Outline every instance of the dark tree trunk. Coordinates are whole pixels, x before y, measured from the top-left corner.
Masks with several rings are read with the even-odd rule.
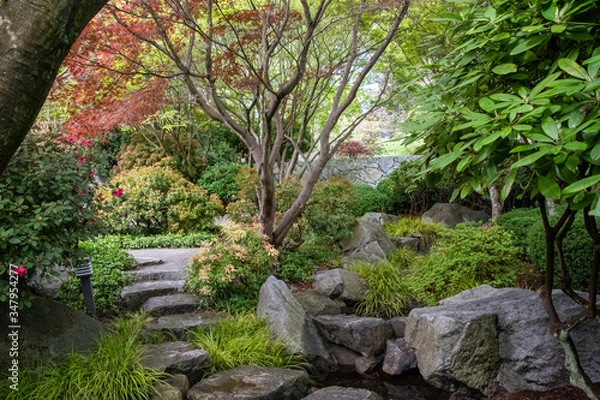
[[[61,64],[73,43],[90,20],[108,0],[2,0],[0,6],[0,175],[4,172],[10,160],[32,126],[54,80]]]

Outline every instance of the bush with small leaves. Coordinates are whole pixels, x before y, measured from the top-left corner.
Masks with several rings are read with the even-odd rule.
[[[206,190],[210,193],[215,194],[220,198],[224,205],[230,204],[236,194],[240,191],[240,187],[236,181],[236,176],[242,167],[242,165],[238,163],[220,163],[208,167],[203,171],[201,176],[197,183],[200,188]]]
[[[384,212],[389,209],[390,201],[386,193],[382,192],[367,184],[361,183],[352,184],[354,189],[356,198],[355,200],[355,204],[352,210],[354,216],[361,217],[368,212]]]
[[[511,233],[499,226],[477,226],[469,224],[458,224],[455,229],[446,231],[434,245],[429,256],[420,257],[413,267],[410,276],[410,285],[418,300],[430,305],[434,305],[442,299],[483,284],[487,284],[497,287],[515,286],[517,274],[523,266],[518,257],[519,247],[514,243]]]
[[[100,215],[105,224],[115,233],[138,233],[151,234],[167,232],[174,233],[185,233],[202,231],[211,226],[214,218],[222,213],[223,209],[222,204],[216,195],[211,195],[185,179],[181,174],[170,167],[166,161],[153,166],[137,168],[118,175],[112,179],[109,186],[102,189],[97,196],[102,203]]]
[[[260,288],[270,274],[272,267],[278,256],[278,251],[262,237],[257,234],[256,227],[242,225],[229,222],[222,226],[222,237],[203,244],[193,257],[188,269],[187,285],[190,290],[201,295],[208,306],[223,310],[236,311],[245,311],[256,305]]]

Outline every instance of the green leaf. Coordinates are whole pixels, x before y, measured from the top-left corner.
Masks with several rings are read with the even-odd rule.
[[[590,157],[591,157],[593,161],[600,161],[600,142],[598,143],[596,143],[596,144],[592,149],[590,153]]]
[[[490,98],[486,97],[481,97],[483,98],[479,99],[479,105],[484,111],[489,112],[493,111],[494,109],[495,103]]]
[[[513,184],[516,179],[517,174],[517,170],[515,169],[514,168],[504,180],[504,185],[502,189],[501,194],[502,199],[506,199],[510,193]]]
[[[564,145],[564,147],[565,149],[573,151],[582,151],[587,149],[588,147],[589,146],[585,143],[581,142],[571,142]]]
[[[546,148],[534,153],[529,155],[512,164],[510,169],[515,169],[520,167],[527,166],[532,164],[547,154],[550,150],[550,148]]]
[[[539,176],[538,181],[538,189],[542,195],[548,198],[555,199],[560,199],[561,195],[561,191],[560,187],[556,182],[554,178],[545,176]]]
[[[558,25],[552,25],[551,28],[551,32],[554,33],[559,34],[565,31],[566,27],[567,26],[560,24],[556,24]]]
[[[504,63],[506,64],[501,64],[492,69],[492,73],[493,72],[498,75],[505,75],[516,72],[517,70],[517,66],[513,63]]]
[[[570,114],[568,122],[568,127],[571,128],[575,128],[584,120],[584,116],[579,110],[575,110]]]
[[[545,9],[543,9],[541,13],[543,17],[550,21],[557,22],[557,11],[558,7],[557,7],[556,3],[552,2],[553,3],[550,3],[549,7]]]
[[[497,34],[490,38],[490,41],[494,42],[508,39],[509,37],[510,39],[510,34],[507,32],[504,32]]]
[[[446,167],[457,159],[459,158],[460,154],[456,153],[448,153],[437,158],[431,162],[430,168],[437,169],[442,169]]]
[[[549,117],[547,117],[542,121],[542,125],[541,125],[544,132],[547,135],[554,140],[557,140],[559,137],[559,132],[558,127],[556,122],[553,118]]]
[[[532,37],[522,41],[516,46],[514,47],[510,53],[510,55],[515,55],[520,54],[532,48],[537,46],[549,38],[549,35],[541,35]]]
[[[563,193],[565,195],[571,195],[582,191],[600,182],[600,175],[593,175],[595,176],[588,177],[580,180],[564,188]]]
[[[585,69],[576,62],[566,58],[558,60],[558,65],[560,69],[572,76],[578,78],[586,80],[591,80],[587,73]]]

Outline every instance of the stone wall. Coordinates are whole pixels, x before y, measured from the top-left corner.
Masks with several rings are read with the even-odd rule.
[[[388,176],[403,162],[413,160],[418,156],[387,156],[383,157],[340,158],[330,159],[321,175],[321,179],[326,179],[333,176],[347,179],[354,183],[365,183],[375,187],[380,181]]]

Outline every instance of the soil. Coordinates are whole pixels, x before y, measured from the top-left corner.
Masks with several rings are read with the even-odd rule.
[[[502,389],[493,396],[491,400],[590,400],[581,389],[573,387],[565,387],[563,388],[559,388],[544,392],[526,391],[515,393],[508,393],[506,390]],[[600,385],[596,385],[596,389],[600,389]]]

